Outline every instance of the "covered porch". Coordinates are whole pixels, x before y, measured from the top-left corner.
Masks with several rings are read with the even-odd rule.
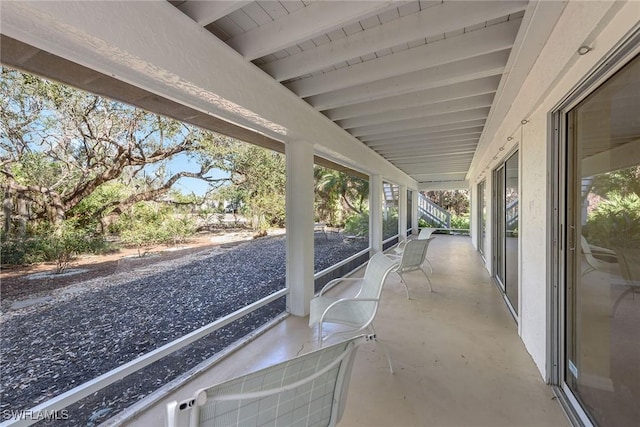
[[[166,401],[186,398],[199,388],[312,350],[315,337],[307,325],[309,302],[314,294],[314,165],[322,165],[366,178],[369,186],[368,257],[396,244],[383,234],[384,186],[397,187],[397,241],[418,229],[418,192],[431,190],[468,189],[471,195],[471,237],[438,236],[428,252],[434,266],[432,294],[428,292],[419,273],[409,277],[413,298],[408,302],[395,274],[388,280],[376,326],[379,338],[390,345],[397,373],[391,376],[379,349],[372,345],[360,349],[342,426],[386,426],[557,426],[569,424],[553,392],[560,396],[573,425],[628,425],[611,418],[592,418],[603,404],[590,405],[572,394],[590,381],[588,362],[580,372],[566,351],[572,339],[564,335],[570,322],[565,269],[581,259],[577,250],[570,261],[563,251],[576,246],[564,210],[570,197],[562,192],[560,160],[565,160],[565,114],[599,85],[639,53],[638,1],[517,1],[501,2],[415,1],[323,2],[293,1],[168,1],[146,2],[19,2],[2,2],[1,63],[286,154],[286,285],[274,298],[286,295],[288,317],[179,388],[166,385],[108,422],[112,425],[162,425]],[[607,145],[590,164],[614,153],[627,163],[610,162],[604,170],[637,165],[637,126],[628,132],[633,138]],[[636,405],[623,403],[607,382],[595,381],[618,404],[605,409],[616,416],[625,404],[633,420]],[[616,109],[633,118],[636,106],[630,101]],[[517,221],[507,214],[517,199]],[[616,379],[617,390],[627,391],[624,380]],[[635,391],[627,393],[629,403],[637,401]],[[636,92],[620,89],[632,101]],[[595,372],[608,381],[608,369]],[[609,355],[602,356],[602,366],[609,367]],[[65,408],[60,398],[51,409]],[[502,292],[493,282],[502,279]],[[613,109],[600,112],[607,119]]]
[[[412,298],[408,300],[396,274],[392,274],[387,280],[380,309],[375,322],[378,338],[390,348],[395,370],[393,376],[389,371],[384,353],[375,343],[369,343],[359,349],[355,364],[342,426],[419,426],[426,425],[449,426],[564,426],[569,424],[551,389],[544,382],[518,335],[517,328],[497,288],[484,267],[482,260],[466,236],[438,235],[429,248],[428,256],[434,266],[432,278],[433,293],[429,293],[424,277],[417,271],[406,275]],[[147,426],[164,424],[166,402],[187,399],[198,389],[305,353],[315,348],[315,331],[309,329],[306,317],[290,316],[225,359],[171,391],[166,387],[109,421],[107,425]],[[345,286],[331,291],[348,295],[352,290]]]

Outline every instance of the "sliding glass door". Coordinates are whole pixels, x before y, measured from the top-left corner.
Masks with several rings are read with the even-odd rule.
[[[479,253],[484,257],[485,250],[486,228],[486,181],[483,181],[478,184],[477,195],[477,208],[478,215],[477,219],[478,229],[477,237],[478,241],[477,245]]]
[[[518,214],[519,190],[519,173],[518,152],[516,151],[502,164],[494,171],[494,199],[496,216],[494,216],[495,242],[494,267],[495,277],[505,296],[513,313],[516,317],[518,313],[518,252],[519,218]]]
[[[562,333],[564,344],[560,351],[562,386],[574,402],[585,422],[600,426],[637,426],[640,421],[640,320],[640,58],[636,57],[576,105],[560,114],[565,129],[564,220],[564,250],[560,253],[564,263],[563,304],[560,308]]]

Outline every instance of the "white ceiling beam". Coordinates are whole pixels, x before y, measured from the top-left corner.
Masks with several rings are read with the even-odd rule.
[[[478,119],[474,120],[464,121],[450,124],[433,126],[427,126],[416,129],[410,129],[388,133],[382,133],[360,137],[360,141],[367,143],[372,141],[387,140],[391,138],[396,138],[420,135],[437,132],[451,130],[461,129],[474,126],[483,126],[485,122],[485,119]]]
[[[436,186],[440,184],[444,186],[451,182],[466,182],[465,179],[464,174],[461,175],[456,172],[447,174],[443,173],[441,174],[437,174],[421,175],[420,179],[416,179],[418,182],[418,190],[423,191],[426,189],[442,189]],[[467,187],[461,187],[464,188],[469,188]]]
[[[415,169],[412,167],[407,167],[397,166],[402,170],[409,175],[413,177],[413,175],[421,175],[430,180],[437,179],[442,180],[447,179],[441,176],[446,175],[453,176],[457,179],[464,179],[464,173],[462,176],[458,175],[469,167],[465,164],[445,165],[434,165],[432,164],[423,169]]]
[[[462,147],[476,147],[479,138],[471,138],[461,139],[463,138],[457,140],[445,143],[438,141],[433,142],[429,141],[425,141],[411,145],[396,147],[373,148],[379,153],[383,155],[387,158],[387,155],[392,157],[394,153],[414,153],[424,149],[439,150],[446,150],[459,149]]]
[[[445,168],[455,166],[469,165],[471,162],[473,154],[466,154],[464,155],[457,156],[453,159],[449,160],[438,157],[433,158],[415,162],[393,162],[396,166],[405,170],[409,170],[413,173],[428,172],[427,167],[431,167],[436,166],[440,168]]]
[[[409,166],[403,167],[397,166],[406,173],[413,175],[420,175],[447,174],[458,174],[462,172],[468,168],[468,165],[463,163],[457,164],[444,164],[442,162],[436,163],[426,164],[424,168]],[[462,175],[462,179],[464,179],[464,175]]]
[[[503,2],[499,1],[481,2],[464,2],[450,1],[424,10],[354,34],[342,39],[263,65],[262,69],[277,80],[282,81],[326,68],[335,64],[405,43],[446,33],[526,9],[526,1]]]
[[[279,19],[228,39],[227,44],[240,53],[245,59],[250,61],[278,51],[340,28],[348,24],[378,13],[392,6],[394,2],[390,0],[383,1],[360,1],[344,2],[322,1],[314,2]]]
[[[457,147],[432,149],[424,148],[420,150],[408,151],[401,151],[385,158],[392,162],[398,161],[404,159],[416,158],[421,156],[438,155],[447,156],[453,153],[457,153],[461,152],[470,153],[472,157],[474,155],[477,144],[474,144]]]
[[[460,121],[464,121],[482,119],[486,119],[489,112],[489,108],[480,108],[457,113],[449,113],[430,117],[425,119],[412,119],[395,122],[391,124],[387,124],[359,127],[351,129],[348,131],[356,137],[374,134],[384,132],[384,133],[414,129],[430,126],[435,126],[449,124],[455,124]]]
[[[180,10],[196,22],[203,27],[243,7],[252,1],[228,1],[224,0],[220,1],[208,1],[194,0],[192,1],[187,1],[178,6]]]
[[[366,144],[370,147],[376,150],[383,151],[387,150],[394,151],[392,150],[413,147],[419,147],[427,145],[432,146],[460,143],[462,141],[468,141],[470,140],[477,141],[479,134],[475,133],[476,134],[464,135],[460,135],[445,137],[437,137],[431,138],[423,136],[420,136],[404,143],[387,143],[383,145],[374,145]]]
[[[460,180],[456,181],[432,182],[423,182],[419,183],[418,191],[431,191],[444,190],[469,189],[469,181],[465,180]]]
[[[514,105],[520,105],[529,104],[529,110],[521,113],[520,120],[529,112],[534,110],[533,97],[526,99],[517,99],[523,87],[547,43],[550,36],[569,1],[532,1],[528,4],[519,33],[515,41],[509,60],[506,64],[505,75],[501,81],[497,92],[495,102],[491,113],[475,159],[470,169],[470,173],[484,166],[491,159],[488,148],[497,135],[496,134],[508,114],[514,114]],[[544,76],[540,76],[537,80],[549,82],[547,87],[553,86],[557,74],[552,75],[546,72]],[[596,4],[603,7],[614,5],[619,6],[623,2],[609,2],[601,3],[593,2],[593,8]],[[537,101],[545,98],[546,94],[540,93]],[[566,37],[562,42],[563,46],[568,46]],[[551,62],[557,61],[550,57]],[[584,44],[584,38],[579,42]]]
[[[390,139],[365,142],[369,147],[379,147],[399,145],[436,139],[446,140],[450,138],[471,137],[481,136],[482,131],[482,127],[475,127],[468,130],[456,130],[431,134],[424,133],[419,135]]]
[[[0,26],[3,34],[30,45],[120,80],[185,106],[289,144],[312,143],[315,154],[365,173],[378,173],[399,184],[415,188],[414,180],[336,125],[259,69],[246,61],[224,43],[214,37],[166,1],[139,2],[133,1],[109,2],[99,1],[53,1],[27,2],[1,2]],[[141,25],[141,23],[161,23],[162,31],[155,25]]]
[[[349,88],[312,96],[305,99],[318,110],[323,110],[409,93],[416,91],[458,83],[501,74],[508,59],[509,51],[506,50],[451,63],[436,67],[384,79],[374,82],[357,85]]]
[[[475,141],[471,141],[467,143],[463,143],[450,146],[440,146],[432,147],[428,145],[419,148],[405,149],[401,149],[391,152],[376,151],[390,161],[398,160],[400,158],[406,158],[412,156],[417,156],[435,154],[445,154],[465,151],[470,151],[474,153],[477,146],[477,140]]]
[[[473,149],[461,152],[448,154],[444,153],[431,155],[426,154],[421,156],[406,157],[403,159],[395,159],[391,161],[398,166],[407,167],[405,166],[421,165],[430,162],[442,162],[448,164],[454,164],[466,162],[470,162],[474,153]]]
[[[460,171],[450,171],[446,172],[424,174],[420,174],[410,175],[420,183],[426,183],[425,187],[436,185],[440,183],[445,184],[452,181],[461,182],[465,182],[465,173],[461,173]],[[419,185],[419,189],[422,191],[423,187]]]
[[[420,137],[426,137],[449,136],[457,134],[459,132],[464,132],[471,128],[479,127],[482,128],[486,120],[482,119],[437,126],[428,126],[423,128],[401,132],[385,133],[361,137],[360,140],[368,144],[378,141],[394,141],[401,138]]]
[[[500,80],[500,75],[496,75],[488,77],[410,93],[378,100],[361,103],[337,108],[324,111],[324,114],[333,121],[372,114],[377,114],[414,107],[418,107],[435,103],[454,100],[478,95],[495,93]]]
[[[435,157],[447,157],[448,160],[451,156],[460,155],[473,155],[475,151],[474,149],[467,149],[465,150],[459,150],[453,151],[449,150],[440,152],[434,152],[427,150],[417,154],[400,154],[393,156],[386,157],[387,159],[393,162],[399,164],[403,164],[400,162],[407,160],[414,160],[418,161],[423,159],[427,159]]]
[[[477,108],[488,107],[492,106],[493,94],[486,94],[463,99],[445,102],[419,107],[409,108],[386,113],[382,113],[337,121],[338,125],[345,129],[378,124],[391,123],[402,120],[417,118],[425,118],[431,116],[447,113],[459,112]]]
[[[453,62],[507,49],[513,45],[521,20],[517,19],[497,25],[405,50],[400,52],[335,70],[316,76],[290,82],[284,85],[302,98],[365,83],[372,82],[398,75],[426,69]]]

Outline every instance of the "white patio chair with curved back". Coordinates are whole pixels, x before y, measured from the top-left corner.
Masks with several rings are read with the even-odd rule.
[[[422,267],[427,255],[428,248],[430,243],[436,237],[431,237],[427,239],[414,239],[407,242],[402,253],[398,267],[394,271],[400,276],[401,282],[405,288],[407,299],[410,299],[408,287],[404,279],[403,275],[408,272],[419,270],[423,273],[427,280],[429,291],[432,292],[432,285],[429,277]]]
[[[597,259],[594,254],[598,253],[609,258],[616,258],[616,253],[612,250],[591,245],[590,245],[584,236],[581,236],[581,250],[584,256],[588,266],[587,269],[582,272],[581,276],[586,276],[587,274],[597,270],[602,272],[611,273],[617,271],[618,265],[616,262],[608,262]]]
[[[326,284],[316,297],[311,300],[309,326],[318,328],[318,346],[321,347],[323,342],[333,336],[346,335],[353,335],[363,331],[369,331],[372,339],[376,340],[376,333],[373,324],[379,305],[383,285],[388,275],[397,266],[398,261],[390,258],[381,252],[369,259],[363,278],[341,278],[333,280]],[[337,282],[354,281],[359,282],[360,287],[356,295],[350,298],[336,298],[324,295],[325,291],[333,287]],[[337,324],[348,327],[348,329],[332,332],[323,337],[323,326],[327,323]],[[387,354],[390,370],[393,371],[390,357],[386,347],[381,345]]]
[[[432,228],[427,227],[421,229],[416,239],[421,240],[425,240],[430,238],[433,233],[438,229]],[[394,254],[398,256],[401,256],[407,243],[407,242],[411,240],[406,240],[399,243],[393,250]],[[425,261],[429,264],[430,272],[433,273],[432,265],[428,259],[429,258],[425,258]]]
[[[359,336],[347,341],[342,342],[204,389],[198,390],[192,398],[180,402],[174,401],[167,405],[167,427],[226,426],[335,426],[343,415],[353,363],[358,346],[370,338],[365,336]]]

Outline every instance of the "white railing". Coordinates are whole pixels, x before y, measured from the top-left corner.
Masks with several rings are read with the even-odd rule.
[[[40,414],[53,414],[82,399],[137,371],[190,344],[266,305],[288,294],[289,290],[285,288],[240,309],[152,351],[141,356],[110,371],[42,403],[28,410],[14,412],[22,417],[20,418],[3,422],[0,427],[29,426],[43,419]]]
[[[428,198],[419,193],[418,198],[418,216],[424,219],[439,227],[446,228],[451,228],[451,214],[446,210],[434,203]]]
[[[367,248],[329,267],[314,274],[314,281],[321,277],[332,272],[341,267],[349,263],[367,253],[370,251],[370,247]]]
[[[508,204],[506,207],[506,226],[507,230],[512,230],[518,224],[519,216],[519,209],[518,198]]]

